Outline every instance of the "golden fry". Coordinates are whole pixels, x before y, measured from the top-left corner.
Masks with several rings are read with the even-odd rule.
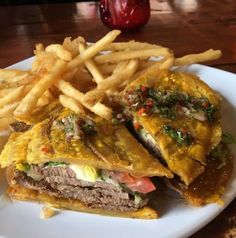
[[[63,47],[69,51],[71,52],[72,56],[73,57],[79,54],[80,50],[79,49],[79,42],[80,42],[84,43],[85,41],[83,37],[80,36],[78,37],[73,40],[71,40],[71,37],[66,37],[63,42]]]
[[[14,114],[15,115],[19,117],[22,116],[29,114],[34,108],[34,107],[37,103],[38,99],[42,96],[45,91],[52,86],[62,73],[64,73],[66,69],[66,65],[62,60],[58,60],[50,73],[46,75],[42,78],[34,85],[32,89],[25,97],[15,111]]]
[[[82,63],[87,60],[91,58],[101,51],[112,42],[116,39],[116,37],[122,32],[118,30],[114,30],[112,31],[111,31],[101,39],[94,44],[92,45],[88,48],[81,54],[75,57],[68,65],[68,70],[71,70],[77,67]]]
[[[6,80],[11,79],[17,76],[20,76],[25,75],[29,72],[27,71],[20,70],[14,69],[0,69],[0,81],[2,80]]]
[[[45,49],[43,44],[41,43],[37,43],[39,44],[36,44],[34,52],[35,56],[36,55],[39,53],[44,51]]]
[[[192,54],[186,55],[180,58],[175,59],[175,61],[174,65],[179,66],[186,65],[203,62],[219,59],[222,55],[222,52],[220,50],[216,50],[210,49],[206,51],[198,54]]]
[[[66,61],[71,61],[72,59],[72,53],[63,47],[62,45],[58,44],[52,44],[48,46],[47,46],[45,50],[47,51],[45,52],[50,52],[55,54],[58,58],[63,60]]]
[[[0,90],[0,96],[1,98],[5,96],[10,93],[16,89],[18,88],[16,87],[12,87],[14,88],[5,88]]]
[[[163,48],[157,48],[141,50],[137,50],[127,51],[117,52],[109,54],[100,55],[95,57],[94,59],[96,63],[100,64],[109,63],[115,63],[126,60],[135,59],[146,59],[152,56],[161,56],[168,57],[172,55],[169,49],[167,48],[161,47]]]
[[[160,64],[159,69],[164,70],[170,70],[170,68],[174,65],[175,59],[174,61],[174,57],[171,57],[169,58],[164,61],[162,61],[164,62]]]
[[[49,90],[45,91],[44,93],[39,99],[36,106],[39,107],[46,105],[53,101],[54,98]]]
[[[161,46],[153,44],[151,44],[143,42],[139,42],[132,40],[128,42],[120,42],[112,43],[107,47],[103,50],[114,51],[127,50],[127,49],[131,50],[150,49],[156,48],[160,48]]]
[[[60,103],[64,106],[63,107],[69,108],[71,110],[78,114],[84,114],[85,112],[82,105],[79,102],[72,98],[68,96],[64,95],[60,95],[59,98]]]
[[[26,73],[12,77],[8,79],[0,80],[0,89],[15,88],[24,85],[26,85],[33,82],[37,79],[37,76],[34,76],[30,73],[28,72]]]
[[[3,117],[7,117],[12,116],[14,111],[19,104],[19,102],[13,102],[15,103],[5,105],[4,107],[0,108],[0,118]]]
[[[99,102],[104,98],[105,94],[106,93],[102,90],[92,90],[88,92],[88,94],[87,92],[83,98],[83,102],[91,106],[92,106]]]
[[[2,107],[7,104],[11,103],[20,99],[24,94],[25,86],[21,86],[17,88],[16,88],[10,92],[10,93],[5,96],[1,98],[0,99],[0,107]]]

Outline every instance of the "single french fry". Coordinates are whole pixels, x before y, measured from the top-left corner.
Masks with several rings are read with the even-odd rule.
[[[20,86],[25,85],[32,83],[36,80],[37,80],[37,76],[29,73],[27,73],[13,77],[10,79],[3,80],[1,81],[0,79],[0,90],[3,89],[15,88]]]
[[[17,108],[14,113],[14,115],[18,116],[18,117],[26,115],[30,113],[34,108],[37,103],[38,99],[42,96],[45,91],[49,88],[57,81],[61,74],[65,72],[66,68],[66,64],[65,62],[61,60],[57,60],[57,61],[51,72],[40,79],[33,87],[30,92],[26,95]]]
[[[104,80],[104,76],[102,74],[99,70],[95,63],[94,63],[92,59],[89,59],[85,61],[85,65],[86,67],[93,77],[94,81],[97,83],[99,83]],[[81,55],[86,49],[86,48],[84,44],[80,42],[79,44],[79,48]]]
[[[104,90],[92,90],[88,92],[88,94],[87,92],[83,98],[83,102],[91,106],[92,106],[99,102],[103,99],[106,94],[105,94]]]
[[[15,103],[8,104],[1,108],[0,109],[0,118],[2,117],[6,117],[13,116],[13,113],[16,108],[19,104],[19,102],[13,102]]]
[[[17,76],[20,76],[25,75],[29,72],[27,71],[20,70],[14,69],[0,69],[0,80],[6,80],[11,79]]]
[[[40,218],[42,219],[46,219],[50,218],[54,216],[58,213],[52,206],[46,205],[47,206],[43,206],[43,207],[40,214]]]
[[[36,106],[36,107],[40,107],[48,104],[53,101],[54,98],[49,90],[46,90],[43,95],[39,98],[37,103]]]
[[[80,102],[80,103],[91,111],[103,118],[108,120],[112,118],[112,110],[108,107],[101,103],[98,103],[91,107],[91,106],[83,102],[83,100],[84,94],[79,91],[73,87],[70,83],[66,82],[63,80],[58,80],[55,85],[61,90],[61,92],[70,97]]]
[[[157,48],[141,50],[124,51],[101,55],[94,57],[94,61],[98,64],[111,63],[115,63],[126,60],[135,59],[146,59],[152,56],[160,57],[158,56],[170,57],[172,54],[168,48],[167,48],[161,47],[163,48]]]
[[[5,96],[13,91],[17,89],[17,87],[12,87],[14,88],[5,88],[0,90],[0,96],[1,98]]]
[[[106,35],[94,44],[92,45],[88,48],[81,54],[77,56],[71,61],[68,64],[68,70],[71,70],[79,66],[80,64],[93,57],[99,52],[101,51],[112,42],[116,39],[116,37],[122,32],[118,30],[114,30],[112,31],[111,31]]]
[[[59,98],[59,100],[63,107],[64,107],[68,108],[78,114],[84,114],[85,112],[82,105],[79,102],[72,98],[68,96],[64,95],[60,95]]]
[[[72,53],[63,47],[62,45],[58,44],[52,44],[48,46],[47,46],[45,50],[47,51],[45,52],[49,52],[53,53],[59,58],[66,61],[71,61],[72,59]]]
[[[71,40],[71,37],[66,37],[63,42],[63,47],[72,53],[72,57],[73,57],[79,54],[80,50],[79,52],[79,42],[81,42],[85,43],[85,41],[83,37],[80,36],[78,37],[73,40]]]
[[[173,66],[175,61],[174,57],[171,57],[167,59],[162,63],[160,64],[159,69],[162,70],[168,70]]]
[[[176,58],[175,61],[174,65],[179,66],[186,65],[203,62],[219,59],[222,55],[222,52],[220,50],[216,50],[210,49],[206,51],[198,54],[192,54],[186,55],[180,58]]]
[[[6,117],[4,118],[0,118],[0,131],[5,130],[6,130],[8,126],[12,123],[16,121],[13,117]]]
[[[161,46],[153,44],[143,42],[139,42],[132,40],[128,42],[118,42],[112,43],[105,48],[104,50],[111,51],[117,51],[130,49],[128,50],[134,50],[147,49],[160,48]]]
[[[41,43],[39,43],[35,45],[34,55],[35,54],[36,56],[39,52],[43,52],[45,49],[43,44]]]
[[[21,86],[17,88],[16,88],[8,94],[5,96],[1,98],[0,99],[0,107],[2,107],[7,104],[9,104],[20,99],[24,94],[25,86]]]

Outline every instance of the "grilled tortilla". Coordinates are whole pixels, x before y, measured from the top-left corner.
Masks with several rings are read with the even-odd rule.
[[[146,206],[148,202],[148,193],[156,189],[148,177],[159,176],[165,176],[172,179],[173,174],[165,167],[151,156],[133,137],[123,125],[113,126],[102,119],[92,114],[85,117],[80,117],[66,108],[55,112],[48,118],[34,125],[28,130],[24,132],[16,132],[12,133],[0,156],[0,161],[1,167],[8,167],[9,195],[14,198],[22,200],[32,200],[49,203],[57,207],[66,208],[89,212],[100,213],[103,209],[105,214],[111,214],[129,217],[142,218],[152,218],[157,217],[157,212]]]
[[[160,71],[154,70],[141,76],[127,87],[124,93],[123,102],[126,112],[132,119],[136,132],[144,143],[153,150],[159,152],[170,170],[177,175],[187,185],[194,181],[198,176],[204,172],[206,164],[206,155],[219,144],[221,137],[221,130],[219,114],[220,99],[212,89],[197,77],[190,74],[165,71]]]
[[[116,169],[117,171],[130,173],[136,176],[162,176],[173,177],[173,174],[158,161],[153,158],[133,137],[123,125],[113,126],[106,121],[96,116],[90,119],[95,125],[96,129],[96,133],[86,134],[86,137],[67,139],[67,129],[71,129],[71,133],[77,129],[73,126],[74,120],[78,117],[74,113],[64,108],[54,121],[49,118],[35,125],[29,130],[25,132],[18,132],[12,133],[1,154],[0,163],[3,168],[15,163],[24,162],[31,164],[43,164],[52,161],[62,162],[66,158],[66,162],[81,165],[90,165],[100,169]],[[61,128],[56,124],[65,118],[69,120],[68,123],[70,128]]]

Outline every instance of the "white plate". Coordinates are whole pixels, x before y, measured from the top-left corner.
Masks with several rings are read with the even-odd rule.
[[[0,209],[0,237],[11,238],[39,237],[62,238],[84,237],[88,238],[95,237],[108,238],[106,237],[119,238],[130,237],[141,238],[145,237],[172,238],[188,237],[204,226],[220,213],[236,196],[236,165],[233,176],[227,188],[224,196],[225,206],[221,207],[215,204],[211,204],[200,208],[192,207],[185,204],[183,200],[171,195],[166,197],[160,201],[160,206],[163,213],[160,219],[154,220],[137,220],[121,218],[105,217],[101,216],[68,211],[59,212],[59,215],[47,220],[41,220],[39,216],[41,209],[41,205],[26,202],[14,202],[5,206]],[[224,98],[222,105],[223,125],[224,129],[232,134],[236,135],[236,128],[234,124],[236,120],[236,75],[223,71],[200,65],[193,65],[190,67],[184,67],[185,71],[193,72],[197,74],[213,88],[220,93]],[[33,59],[31,58],[14,65],[13,68],[28,69]],[[0,192],[7,184],[1,180]],[[232,150],[236,156],[235,146]]]

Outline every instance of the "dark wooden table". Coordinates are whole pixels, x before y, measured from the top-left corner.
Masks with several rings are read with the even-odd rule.
[[[119,40],[128,40],[133,39],[141,41],[146,41],[163,45],[173,49],[177,56],[179,56],[189,53],[200,52],[210,48],[219,49],[223,50],[223,57],[219,60],[209,64],[215,67],[236,73],[236,1],[234,0],[152,0],[151,3],[152,8],[150,21],[143,29],[137,32],[127,33],[120,36]],[[5,67],[31,56],[35,44],[39,42],[46,44],[54,42],[61,42],[66,36],[70,36],[74,37],[80,34],[88,40],[92,42],[97,40],[109,31],[103,26],[99,19],[97,12],[97,5],[92,2],[84,3],[75,3],[59,4],[24,6],[0,7],[0,67]],[[212,237],[216,238],[227,237],[236,237],[227,235],[231,227],[236,226],[236,224],[231,221],[236,219],[236,200],[234,200],[227,209],[208,225],[191,237],[194,238],[205,238]]]

